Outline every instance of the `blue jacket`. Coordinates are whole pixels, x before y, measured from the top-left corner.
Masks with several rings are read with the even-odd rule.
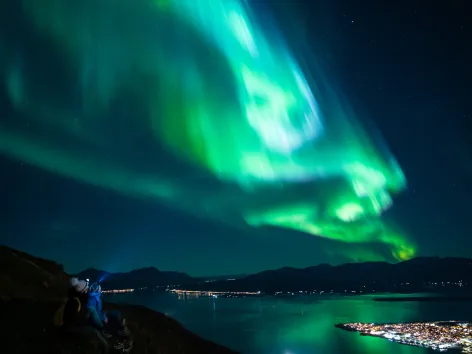
[[[103,310],[102,305],[101,292],[92,292],[94,293],[89,292],[88,302],[87,306],[90,311],[90,319],[92,326],[98,329],[102,329],[104,325],[103,322],[107,316]]]

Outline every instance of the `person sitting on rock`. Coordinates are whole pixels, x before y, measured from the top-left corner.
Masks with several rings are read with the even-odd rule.
[[[132,348],[132,343],[129,332],[126,326],[126,322],[122,317],[120,311],[111,311],[107,313],[103,311],[102,302],[102,292],[101,285],[97,282],[89,285],[87,306],[89,310],[90,323],[93,327],[102,332],[102,333],[105,338],[114,340],[114,348],[124,351],[128,351]]]
[[[63,326],[75,326],[86,325],[87,312],[88,292],[89,283],[88,280],[80,280],[77,278],[71,278],[70,283],[71,287],[69,288],[67,301],[64,307],[63,314]]]
[[[101,285],[97,282],[92,284],[91,284],[89,289],[87,305],[91,313],[91,317],[90,321],[92,326],[96,328],[101,330],[108,323],[108,319],[107,314],[103,311],[101,295]]]
[[[88,300],[88,280],[80,280],[77,278],[71,278],[69,284],[70,286],[68,290],[67,297],[55,313],[54,318],[54,324],[59,327],[65,326],[69,327],[83,325],[86,323],[86,313],[87,309],[86,305]]]
[[[56,312],[54,320],[55,324],[60,327],[63,335],[69,338],[74,338],[80,342],[83,343],[90,341],[97,343],[102,353],[108,353],[108,343],[101,333],[92,327],[89,322],[91,315],[90,311],[87,305],[88,301],[88,296],[89,284],[88,280],[80,280],[76,278],[71,278],[67,299]]]

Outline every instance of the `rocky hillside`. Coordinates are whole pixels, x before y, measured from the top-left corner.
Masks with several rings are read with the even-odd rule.
[[[0,300],[4,301],[15,298],[41,300],[59,299],[63,297],[67,288],[67,281],[68,277],[64,272],[62,266],[52,261],[37,258],[25,253],[4,246],[0,246]]]
[[[65,336],[53,325],[53,316],[55,311],[59,306],[66,291],[68,275],[64,274],[62,266],[56,263],[29,255],[0,245],[0,329],[6,341],[2,341],[1,354],[14,353],[82,354],[91,354],[100,353],[97,341],[92,333],[83,337]],[[106,304],[106,310],[119,309],[127,319],[128,326],[133,335],[135,343],[132,353],[137,354],[167,354],[214,353],[229,354],[235,352],[205,340],[197,336],[184,328],[177,322],[161,313],[156,312],[143,307],[122,305]]]

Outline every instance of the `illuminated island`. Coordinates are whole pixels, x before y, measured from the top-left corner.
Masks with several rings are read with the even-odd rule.
[[[361,335],[385,338],[398,343],[408,345],[429,348],[440,351],[453,350],[464,353],[472,353],[472,322],[444,321],[439,322],[423,322],[409,323],[387,324],[363,323],[358,323],[336,324],[335,327],[350,331],[360,332]]]

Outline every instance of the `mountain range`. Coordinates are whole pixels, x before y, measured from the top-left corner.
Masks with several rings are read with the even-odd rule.
[[[472,284],[472,259],[449,257],[444,258],[434,257],[421,257],[394,264],[385,262],[350,263],[336,266],[325,264],[299,269],[286,267],[275,270],[270,270],[230,280],[226,277],[203,278],[194,278],[184,273],[172,272],[162,272],[155,268],[144,268],[125,273],[110,273],[93,269],[89,269],[79,274],[81,278],[102,279],[107,288],[119,289],[130,288],[148,288],[161,286],[171,286],[194,290],[235,291],[260,291],[266,293],[298,291],[337,292],[399,292],[430,291],[462,291],[469,288]]]
[[[300,291],[335,292],[339,293],[352,292],[402,292],[452,290],[465,290],[472,284],[472,259],[449,257],[445,258],[433,257],[421,257],[394,264],[383,262],[350,263],[337,266],[323,264],[301,269],[286,267],[280,269],[266,271],[229,282],[216,282],[205,284],[204,288],[210,290],[249,291],[260,291],[268,293],[282,291]]]
[[[135,289],[144,288],[151,288],[171,286],[183,286],[197,283],[197,280],[184,273],[169,271],[161,271],[154,267],[147,267],[121,273],[112,273],[92,268],[90,268],[77,274],[78,277],[82,279],[90,279],[90,281],[100,281],[107,289],[127,289],[131,288]]]

